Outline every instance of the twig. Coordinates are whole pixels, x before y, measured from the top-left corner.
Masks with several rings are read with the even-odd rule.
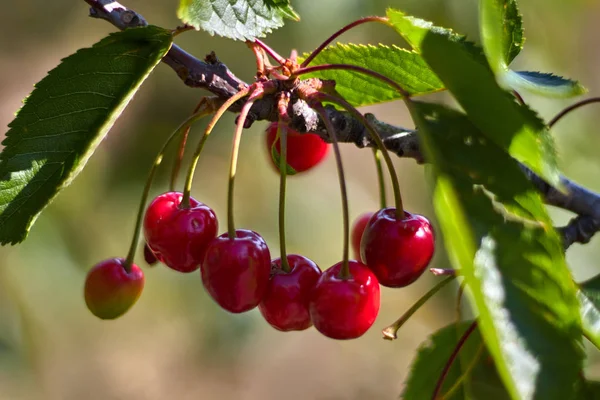
[[[600,231],[600,220],[596,220],[589,216],[577,216],[570,221],[566,226],[558,228],[557,229],[561,234],[563,238],[563,243],[565,250],[575,243],[585,244],[589,242],[596,232]]]

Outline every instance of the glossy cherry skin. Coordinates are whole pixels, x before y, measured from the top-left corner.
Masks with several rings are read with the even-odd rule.
[[[84,292],[85,301],[88,308],[96,317],[103,319],[114,319],[122,315],[131,308],[140,296],[144,286],[145,280],[143,272],[137,265],[133,264],[129,273],[124,269],[125,261],[123,258],[111,258],[103,261],[94,266],[88,273],[85,281]]]
[[[145,243],[143,253],[144,251],[144,259],[148,265],[152,266],[158,262],[158,260],[156,256],[152,250],[147,243]]]
[[[287,273],[282,270],[280,258],[273,260],[271,267],[271,276],[267,290],[259,306],[259,310],[267,322],[276,329],[282,331],[297,331],[304,330],[312,326],[309,311],[310,296],[321,274],[321,270],[314,262],[307,258],[299,255],[286,255],[291,270]]]
[[[254,231],[237,229],[235,238],[231,238],[225,233],[213,239],[209,244],[205,254],[204,260],[201,265],[201,275],[204,286],[213,299],[224,309],[233,313],[241,313],[253,309],[261,302],[268,286],[271,266],[270,252],[264,239]]]
[[[370,220],[363,235],[361,243],[361,251],[362,259],[373,271],[382,285],[389,287],[403,287],[412,283],[420,277],[426,269],[434,253],[435,242],[434,233],[430,223],[425,217],[417,214],[412,214],[405,211],[403,220],[396,219],[396,208],[386,208],[378,211]]]
[[[309,307],[311,318],[316,329],[327,337],[335,339],[351,339],[361,337],[373,324],[380,309],[380,287],[376,276],[367,266],[357,261],[349,261],[350,278],[343,279],[339,276],[342,265],[341,261],[322,273],[312,293]]]
[[[322,140],[317,134],[301,134],[288,128],[287,139],[287,164],[297,172],[301,172],[309,170],[324,160],[329,151],[330,145]],[[272,122],[267,129],[266,141],[268,154],[271,154],[271,150],[274,142],[277,153],[280,153],[281,147],[279,138],[275,143],[277,135],[277,122]],[[279,170],[279,165],[274,166]]]
[[[358,216],[353,225],[351,231],[351,244],[354,255],[356,260],[361,260],[361,253],[360,246],[362,237],[365,229],[370,219],[374,213],[372,212],[366,212]]]
[[[216,215],[212,209],[190,197],[190,208],[184,208],[180,206],[183,195],[178,192],[169,192],[159,196],[151,203],[146,212],[144,220],[144,231],[148,245],[158,259],[172,269],[182,272],[191,272],[197,270],[202,261],[209,242],[216,237],[218,230],[218,223]]]

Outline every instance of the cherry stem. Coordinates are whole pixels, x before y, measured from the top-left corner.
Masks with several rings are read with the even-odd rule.
[[[281,65],[284,65],[286,59],[281,56],[274,50],[267,45],[259,39],[255,39],[255,43],[260,47],[271,57],[278,63]]]
[[[436,400],[441,389],[444,381],[452,365],[466,341],[476,328],[478,324],[476,319],[467,329],[464,333],[459,340],[446,364],[439,377],[432,395],[431,399]]]
[[[397,339],[397,332],[427,301],[448,284],[456,277],[452,276],[441,281],[432,288],[412,305],[399,319],[389,326],[382,330],[383,338],[387,340],[393,340]]]
[[[387,207],[386,194],[385,181],[384,179],[383,168],[381,160],[381,151],[375,148],[372,149],[376,167],[377,173],[379,192],[380,208],[383,209]]]
[[[349,64],[323,64],[315,66],[302,68],[294,72],[294,76],[297,76],[310,73],[327,70],[343,70],[359,72],[377,79],[387,84],[391,87],[399,92],[404,99],[410,98],[410,94],[401,86],[393,80],[384,75],[366,68]]]
[[[284,272],[289,273],[291,269],[288,262],[287,257],[285,234],[285,203],[286,193],[287,171],[287,125],[280,120],[278,126],[278,133],[280,144],[280,158],[279,162],[280,178],[279,209],[279,228],[280,250],[281,267]]]
[[[455,307],[456,323],[460,322],[462,319],[462,298],[464,294],[465,286],[466,285],[464,281],[460,284],[460,285],[458,289],[456,302]]]
[[[254,103],[254,100],[249,100],[244,104],[238,117],[236,128],[232,142],[231,158],[229,175],[228,186],[227,209],[227,214],[228,234],[230,239],[233,240],[236,236],[234,220],[234,187],[240,143],[245,121],[251,108]]]
[[[548,123],[548,127],[551,128],[564,117],[571,112],[583,106],[594,103],[600,102],[600,97],[595,97],[587,99],[578,102],[566,108],[559,113]]]
[[[216,124],[229,107],[242,98],[248,95],[249,91],[249,88],[245,88],[224,102],[215,113],[207,126],[203,135],[197,147],[187,174],[181,205],[181,207],[188,208],[190,207],[190,200],[193,178],[195,170],[205,143],[208,137]]]
[[[379,135],[376,129],[358,110],[345,100],[337,96],[335,96],[325,93],[319,93],[319,96],[325,100],[337,104],[345,109],[349,112],[365,126],[385,160],[390,176],[392,183],[392,187],[394,195],[396,211],[396,219],[400,221],[404,219],[404,212],[399,183],[392,160]]]
[[[453,269],[433,268],[429,268],[430,272],[435,276],[455,276],[459,273],[454,269]]]
[[[388,23],[388,19],[384,17],[370,16],[372,17],[367,17],[356,20],[341,28],[333,34],[319,46],[304,60],[300,66],[304,68],[325,48],[334,40],[341,35],[347,31],[359,25],[370,22],[379,22],[387,24]]]
[[[455,382],[451,388],[444,394],[442,395],[441,399],[450,399],[463,383],[470,374],[476,365],[485,347],[484,343],[481,343],[475,355],[467,367],[461,375]]]
[[[188,126],[183,133],[179,146],[177,157],[173,165],[170,183],[170,191],[175,191],[176,184],[177,180],[181,167],[182,162],[185,152],[185,148],[187,141],[191,128],[191,126]],[[193,110],[192,114],[196,113],[203,107],[207,100],[204,96]]]
[[[144,187],[136,220],[133,238],[129,250],[124,266],[125,271],[129,273],[134,260],[137,247],[141,234],[141,228],[147,200],[157,168],[161,163],[163,159],[165,151],[171,142],[195,122],[201,118],[209,114],[212,110],[208,107],[198,111],[186,119],[169,137],[165,142],[155,159],[151,168]]]
[[[525,105],[525,102],[523,98],[518,91],[514,90],[513,89],[513,94],[517,100],[519,104],[524,105]]]
[[[173,37],[177,36],[182,33],[187,31],[195,29],[193,26],[186,24],[177,27],[171,31]]]
[[[316,102],[310,105],[319,115],[323,121],[331,139],[334,151],[342,202],[343,222],[343,256],[342,267],[338,276],[338,278],[343,280],[351,278],[351,274],[349,270],[349,253],[350,225],[348,199],[346,183],[343,165],[339,145],[332,122],[327,115],[323,106],[320,102]]]

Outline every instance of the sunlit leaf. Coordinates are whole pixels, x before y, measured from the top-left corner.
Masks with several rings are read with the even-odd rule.
[[[568,399],[576,393],[583,362],[581,343],[582,331],[576,289],[566,264],[561,241],[541,203],[541,199],[519,168],[516,162],[491,141],[463,114],[440,105],[412,102],[410,109],[420,133],[428,161],[432,163],[435,178],[434,204],[450,259],[464,278],[479,318],[479,326],[502,379],[513,399]],[[502,202],[510,197],[510,190],[517,201]],[[471,159],[475,152],[482,154],[477,160]],[[495,197],[495,191],[503,194]]]
[[[523,163],[553,186],[560,187],[560,175],[557,164],[553,140],[544,123],[531,109],[516,102],[512,95],[500,87],[481,50],[461,36],[443,28],[435,27],[429,22],[406,16],[401,12],[389,9],[388,14],[390,22],[394,27],[425,60],[462,107],[469,118],[481,132],[512,156]]]
[[[292,8],[289,0],[180,0],[178,11],[178,16],[184,23],[205,31],[212,35],[216,34],[225,37],[237,40],[254,40],[267,34],[284,25],[284,18],[299,20],[298,16]]]
[[[421,95],[444,90],[443,84],[431,70],[419,54],[395,46],[377,45],[338,44],[324,49],[309,65],[336,64],[351,64],[378,72],[394,81],[412,96]],[[305,75],[324,79],[331,79],[336,81],[336,90],[348,101],[355,106],[362,106],[400,99],[402,95],[395,89],[378,79],[355,71],[339,70],[327,70]]]
[[[3,143],[5,147],[0,155],[0,244],[15,243],[24,240],[31,226],[39,214],[60,190],[69,184],[81,170],[90,156],[141,85],[171,46],[172,36],[168,30],[152,26],[132,29],[112,34],[90,48],[83,49],[65,59],[43,79],[38,83],[13,121]]]

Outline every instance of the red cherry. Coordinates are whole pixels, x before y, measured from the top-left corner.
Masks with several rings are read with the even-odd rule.
[[[157,257],[147,243],[144,246],[144,258],[147,264],[151,266],[157,263],[158,261]]]
[[[94,266],[88,273],[85,281],[84,294],[86,304],[89,310],[97,317],[103,319],[114,319],[124,314],[137,300],[141,294],[145,281],[143,272],[137,265],[133,264],[129,273],[124,269],[125,261],[123,258],[111,258],[103,261]]]
[[[342,266],[342,262],[336,264],[322,274],[317,283],[311,296],[310,307],[310,315],[316,329],[326,336],[335,339],[351,339],[361,337],[373,324],[380,309],[380,288],[377,278],[367,266],[357,261],[350,260],[349,269],[352,276],[346,280],[339,277]]]
[[[156,197],[148,208],[144,220],[144,230],[147,242],[155,256],[170,268],[182,272],[190,272],[195,271],[203,260],[207,245],[217,235],[218,223],[216,215],[212,209],[190,197],[190,208],[184,208],[180,206],[183,195],[178,192],[169,192]]]
[[[361,260],[360,247],[362,237],[365,229],[370,219],[374,213],[372,212],[365,212],[358,217],[354,222],[351,231],[351,243],[354,255],[357,260]]]
[[[240,313],[255,308],[261,301],[266,291],[270,274],[270,253],[265,241],[258,233],[248,230],[236,230],[236,236],[231,238],[225,233],[213,239],[209,244],[206,251],[204,260],[201,265],[201,273],[204,286],[213,299],[224,309],[233,313]]]
[[[309,305],[310,295],[317,281],[321,275],[321,271],[317,265],[308,258],[298,255],[288,255],[287,258],[291,271],[286,273],[281,268],[281,258],[276,259],[272,263],[271,278],[266,292],[259,306],[259,310],[267,322],[276,329],[283,331],[304,330],[312,326],[309,311]]]
[[[423,216],[406,212],[404,220],[396,220],[396,208],[386,208],[378,211],[370,220],[363,235],[361,244],[362,260],[372,269],[382,285],[390,287],[401,287],[409,285],[420,277],[427,267],[433,255],[435,238],[430,222]]]
[[[300,172],[308,170],[320,163],[325,157],[329,151],[330,145],[322,140],[317,134],[301,134],[288,128],[287,141],[287,164],[297,172]],[[272,147],[277,135],[278,122],[272,122],[267,129],[266,141],[268,153],[271,154]],[[281,150],[280,140],[278,139],[275,145],[276,152],[279,154]],[[279,164],[274,166],[279,169]]]

